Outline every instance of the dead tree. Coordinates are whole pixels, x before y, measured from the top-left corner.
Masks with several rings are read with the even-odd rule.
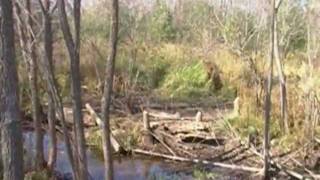
[[[52,10],[50,0],[44,0],[44,2],[41,1],[43,0],[39,0],[39,2],[41,9],[43,18],[44,28],[44,58],[48,63],[48,68],[51,69],[51,72],[54,72],[53,55],[53,38],[51,14],[54,9],[54,6]],[[48,103],[48,114],[47,116],[49,127],[50,145],[48,157],[48,166],[51,170],[55,165],[55,164],[57,156],[57,146],[56,131],[55,126],[56,122],[56,118],[55,114],[56,114],[54,103],[54,96],[50,90],[49,91],[50,87],[48,85],[48,96],[49,94]]]
[[[45,56],[41,65],[42,66],[41,70],[44,77],[47,82],[47,85],[51,94],[53,98],[54,104],[55,109],[57,114],[57,118],[61,121],[63,134],[66,147],[66,150],[67,156],[71,165],[72,170],[75,177],[76,171],[73,154],[73,148],[72,148],[70,136],[65,117],[63,109],[62,98],[58,90],[57,82],[54,75],[53,69],[50,68],[49,62],[46,56]]]
[[[2,67],[2,73],[0,77],[2,82],[1,86],[1,91],[3,96],[0,101],[2,109],[1,110],[1,148],[3,168],[3,179],[8,180],[14,179],[15,180],[24,180],[23,163],[23,151],[21,121],[20,109],[19,105],[18,84],[18,78],[16,65],[15,48],[13,9],[13,4],[11,0],[0,0],[1,14],[1,26],[2,58],[0,58],[0,63]]]
[[[75,156],[76,163],[79,167],[79,178],[84,180],[88,178],[87,163],[86,153],[84,132],[83,128],[82,105],[81,97],[80,62],[80,27],[81,5],[81,0],[74,0],[73,14],[74,18],[74,31],[75,38],[73,39],[65,8],[65,0],[58,0],[58,4],[59,14],[60,23],[66,46],[68,50],[70,61],[71,83],[71,90],[73,105],[74,134],[75,144]]]
[[[25,5],[22,7],[16,6],[17,27],[19,36],[20,44],[22,51],[23,58],[27,68],[29,84],[30,88],[31,96],[31,103],[32,115],[34,123],[35,135],[35,166],[37,170],[42,169],[44,164],[43,137],[42,132],[40,114],[40,105],[38,85],[38,78],[37,55],[35,49],[35,42],[34,44],[35,38],[33,32],[33,26],[32,11],[31,7],[30,0],[27,0]],[[20,8],[24,8],[27,13],[26,18],[22,18],[21,12]]]
[[[274,51],[274,41],[275,21],[275,0],[271,0],[270,22],[271,20],[270,33],[271,36],[270,41],[270,54],[268,68],[268,76],[266,92],[265,100],[264,115],[264,166],[264,178],[266,179],[270,179],[269,171],[270,163],[269,147],[270,141],[270,127],[271,107],[271,103],[272,83],[273,71]]]
[[[1,144],[1,128],[0,130],[0,179],[3,179],[2,174],[3,170],[2,161]],[[3,83],[4,79],[2,78],[1,77],[5,76],[1,73],[3,73],[3,66],[1,61],[0,60],[0,87],[3,87]],[[0,127],[2,127],[2,116],[3,118],[2,114],[3,110],[2,108],[2,104],[0,101]],[[4,98],[2,90],[2,88],[0,88],[0,99],[3,99]],[[1,14],[0,16],[0,34],[2,34],[1,27],[2,21]],[[2,43],[0,40],[0,48],[1,50],[2,48]],[[2,53],[0,49],[0,58],[1,56],[2,58]],[[0,10],[1,12],[1,7]]]
[[[280,54],[279,49],[278,35],[277,22],[277,16],[282,0],[279,0],[274,10],[275,15],[274,20],[274,36],[273,34],[274,40],[274,47],[273,45],[274,51],[274,56],[276,63],[279,78],[280,92],[280,110],[281,116],[280,121],[279,123],[282,130],[287,134],[289,133],[288,115],[287,106],[287,97],[286,78],[283,69],[283,65],[281,62]]]
[[[37,58],[34,42],[35,38],[34,38],[32,33],[30,31],[29,33],[28,44],[30,52],[29,67],[29,82],[31,91],[32,105],[32,111],[34,124],[35,132],[35,161],[36,169],[41,170],[39,169],[43,169],[44,161],[43,138],[42,131],[40,115],[40,106],[39,93],[38,84],[37,86],[38,81],[37,74],[38,76]],[[29,28],[32,30],[33,28],[33,21],[31,17],[32,13],[31,4],[30,5],[30,0],[26,0],[26,7],[28,14],[27,19]]]
[[[117,51],[118,33],[119,15],[119,7],[118,0],[112,0],[111,12],[112,12],[111,19],[112,17],[111,24],[111,30],[109,46],[110,46],[110,53],[107,61],[106,68],[106,73],[104,85],[104,93],[102,101],[102,119],[104,123],[103,126],[103,148],[105,168],[105,179],[112,180],[113,178],[113,168],[112,161],[110,137],[110,107],[112,95],[112,91],[114,75],[115,63]]]
[[[47,83],[48,91],[50,92],[50,96],[52,97],[54,105],[54,108],[56,112],[57,120],[58,118],[61,122],[63,134],[66,147],[66,153],[72,168],[73,174],[75,176],[77,172],[75,167],[75,163],[73,155],[73,149],[71,144],[71,140],[64,113],[63,108],[62,98],[59,92],[56,78],[53,69],[53,64],[49,63],[52,62],[49,58],[52,57],[52,50],[47,52],[42,48],[37,49],[42,53],[40,54],[45,54],[39,63],[39,69],[40,71]],[[44,49],[52,47],[52,44],[49,40],[45,45]],[[54,6],[50,11],[51,14],[55,8]],[[42,10],[43,10],[44,6],[41,6]]]

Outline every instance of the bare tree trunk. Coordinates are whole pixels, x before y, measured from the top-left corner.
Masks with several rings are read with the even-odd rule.
[[[43,138],[41,125],[40,112],[40,106],[38,89],[37,80],[38,82],[37,75],[37,64],[36,60],[37,56],[36,54],[34,45],[32,45],[34,40],[33,35],[33,21],[31,17],[32,12],[31,11],[30,0],[27,0],[24,8],[28,12],[27,19],[21,18],[25,15],[22,15],[20,7],[16,6],[15,14],[17,19],[17,26],[19,37],[20,42],[20,46],[22,50],[22,55],[26,65],[28,73],[28,77],[31,94],[31,103],[32,115],[34,123],[35,135],[35,168],[38,170],[42,169],[44,164],[43,143]]]
[[[31,93],[32,113],[33,117],[35,132],[35,165],[37,170],[39,170],[43,168],[44,162],[43,139],[40,115],[40,104],[39,99],[38,84],[37,86],[38,81],[37,74],[38,72],[36,59],[37,57],[35,49],[34,42],[33,44],[34,38],[32,32],[27,31],[29,35],[29,37],[27,40],[27,44],[30,55],[29,56],[26,60],[28,64],[29,80],[30,87]],[[26,9],[28,13],[27,24],[28,27],[24,27],[33,29],[33,21],[31,17],[32,13],[31,7],[30,0],[26,0]]]
[[[51,5],[50,0],[45,0],[42,4],[42,0],[38,0],[41,7],[43,16],[44,28],[44,48],[45,52],[44,55],[48,62],[49,68],[50,68],[52,72],[54,72],[53,57],[53,40],[52,33],[53,35],[52,29],[51,14],[50,9]],[[48,93],[49,97],[48,102],[48,116],[47,116],[49,127],[50,144],[48,158],[48,162],[47,164],[50,169],[53,170],[56,161],[57,155],[57,142],[55,125],[56,123],[56,117],[55,115],[56,113],[54,105],[54,95],[49,91],[50,87],[48,87]]]
[[[112,0],[112,13],[110,41],[110,49],[111,51],[109,56],[108,59],[106,67],[106,78],[104,84],[104,95],[102,101],[102,120],[104,121],[103,128],[103,134],[102,139],[105,164],[105,179],[112,180],[113,178],[113,168],[111,151],[112,151],[111,147],[110,138],[110,106],[112,94],[113,81],[114,77],[114,73],[115,63],[117,51],[118,34],[119,14],[119,7],[118,0]]]
[[[270,36],[271,34],[270,43],[270,54],[269,65],[269,69],[266,92],[265,100],[264,115],[264,166],[264,178],[266,179],[270,179],[269,171],[270,163],[269,147],[270,141],[270,126],[271,106],[271,102],[272,84],[273,70],[274,50],[274,45],[275,17],[275,0],[271,0],[271,12],[270,16],[271,16],[270,20],[271,18]]]
[[[61,120],[63,133],[65,142],[67,155],[70,162],[73,173],[76,174],[76,170],[73,155],[73,151],[70,140],[69,134],[69,130],[68,130],[63,109],[62,99],[58,91],[57,84],[54,74],[51,68],[50,67],[49,62],[46,56],[45,55],[44,61],[42,65],[43,66],[42,70],[42,74],[43,74],[48,84],[47,85],[51,94],[53,98],[55,110],[56,110],[58,118],[59,119]]]
[[[74,0],[74,19],[75,39],[73,39],[65,10],[65,4],[64,0],[59,0],[58,8],[60,12],[59,14],[61,27],[69,54],[70,60],[71,82],[71,86],[73,106],[73,117],[75,128],[74,126],[75,149],[75,153],[77,162],[76,162],[79,166],[79,178],[84,180],[88,178],[87,163],[85,141],[83,126],[82,109],[81,93],[80,66],[80,56],[79,58],[80,50],[80,28],[81,6],[81,0]]]
[[[41,68],[42,72],[41,72],[46,80],[47,84],[47,86],[50,92],[50,96],[51,96],[54,103],[54,108],[57,113],[57,117],[61,121],[64,138],[66,149],[67,156],[70,162],[73,173],[75,177],[77,172],[76,170],[75,163],[73,155],[73,149],[71,144],[71,140],[69,136],[69,131],[67,127],[67,126],[63,109],[62,99],[59,93],[58,88],[53,69],[53,64],[52,59],[48,59],[53,57],[52,56],[52,42],[48,41],[45,45],[45,49],[49,49],[49,51],[45,50],[45,55],[42,62],[41,63]],[[42,12],[46,12],[44,5],[42,4],[40,0],[39,1],[42,11]]]
[[[0,63],[3,68],[2,76],[0,78],[3,78],[1,86],[3,98],[1,98],[1,105],[2,109],[1,118],[2,121],[1,126],[1,148],[3,167],[3,178],[6,180],[24,180],[23,163],[23,151],[21,123],[21,119],[19,103],[18,86],[18,80],[16,64],[15,57],[14,30],[13,9],[12,0],[0,0],[1,14],[2,19],[1,24],[1,39],[3,48],[2,49],[2,58],[0,58]]]
[[[3,85],[4,79],[2,78],[1,77],[4,77],[3,72],[3,66],[1,61],[0,60],[0,98],[1,100],[4,99],[3,93],[3,89],[1,87],[3,87],[4,83]],[[1,140],[1,128],[0,131],[0,179],[3,179],[2,174],[3,176],[3,170],[2,159]],[[2,127],[3,119],[2,120],[3,116],[3,111],[2,104],[0,101],[0,127]],[[2,25],[1,27],[2,23],[2,19],[0,15],[0,34],[2,34]],[[3,48],[2,43],[2,41],[0,41],[0,57],[2,57],[2,53],[1,49]]]
[[[277,7],[276,11],[275,9],[274,36],[274,55],[277,67],[279,79],[280,89],[280,104],[281,118],[279,124],[282,130],[287,134],[289,133],[288,115],[287,106],[287,97],[286,82],[286,78],[283,71],[283,66],[280,59],[279,47],[278,40],[277,20],[277,12],[279,7]]]

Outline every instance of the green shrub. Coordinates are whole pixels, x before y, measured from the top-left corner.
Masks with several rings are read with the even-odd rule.
[[[160,90],[163,94],[168,96],[172,98],[179,98],[190,97],[188,98],[197,97],[203,97],[212,94],[212,89],[210,80],[209,82],[207,76],[205,69],[203,67],[202,63],[198,62],[199,63],[195,63],[174,69],[171,70],[165,78]]]

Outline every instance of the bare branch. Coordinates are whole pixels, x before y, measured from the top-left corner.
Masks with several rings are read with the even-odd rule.
[[[43,14],[46,14],[47,12],[45,9],[44,4],[43,6],[42,0],[38,0],[41,10]]]

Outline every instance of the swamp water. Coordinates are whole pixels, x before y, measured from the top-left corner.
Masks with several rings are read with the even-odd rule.
[[[232,171],[228,176],[229,173],[224,170],[218,169],[214,169],[214,172],[210,174],[205,178],[201,178],[202,174],[196,175],[200,177],[194,177],[194,173],[190,165],[188,169],[182,167],[183,165],[171,162],[160,160],[150,159],[139,157],[124,157],[120,159],[115,158],[113,164],[114,162],[114,174],[115,180],[169,180],[179,180],[206,179],[210,176],[210,179],[232,179],[230,180],[243,179],[238,177]],[[57,160],[55,170],[61,175],[61,179],[72,179],[71,172],[71,168],[66,152],[64,143],[60,140],[58,140],[58,149]],[[88,166],[91,179],[96,180],[104,180],[104,167],[103,160],[99,159],[92,151],[88,150],[87,152]],[[32,166],[34,159],[34,134],[31,130],[23,133],[24,140],[25,166],[26,170]],[[44,148],[45,158],[47,159],[48,152],[49,146],[49,139],[48,135],[44,135]]]

